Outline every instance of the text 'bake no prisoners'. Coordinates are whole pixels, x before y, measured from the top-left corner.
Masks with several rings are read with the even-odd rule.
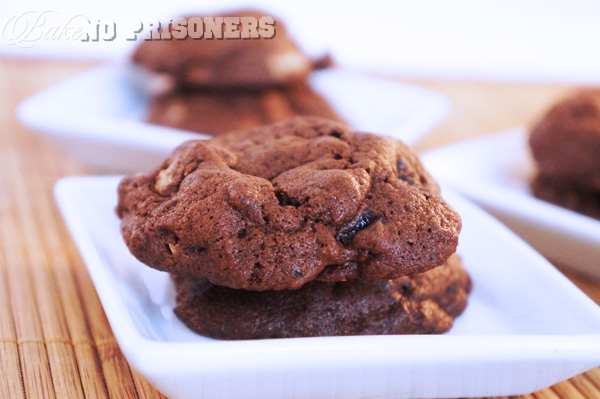
[[[270,16],[251,15],[206,17],[180,17],[172,19],[167,23],[162,23],[156,19],[129,19],[117,22],[107,19],[90,18],[83,15],[76,15],[65,18],[55,11],[47,10],[45,11],[30,11],[10,17],[0,28],[0,38],[3,43],[23,47],[32,47],[36,42],[50,41],[112,42],[118,39],[129,41],[143,40],[148,41],[199,39],[214,40],[236,40],[273,39],[276,34],[276,20]]]

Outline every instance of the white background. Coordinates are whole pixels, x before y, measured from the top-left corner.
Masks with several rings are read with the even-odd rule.
[[[542,1],[494,0],[486,1],[464,0],[424,0],[337,2],[313,0],[286,3],[273,0],[259,0],[253,4],[285,22],[305,49],[317,53],[328,49],[340,64],[347,67],[406,76],[422,76],[600,83],[600,2],[592,0],[558,0]],[[122,30],[127,18],[139,19],[150,18],[168,19],[181,13],[193,11],[217,15],[216,11],[242,4],[238,1],[212,1],[171,0],[152,4],[147,0],[126,1],[106,0],[87,4],[76,1],[48,1],[35,0],[0,4],[0,30],[10,18],[27,11],[55,11],[59,21],[65,21],[76,15],[85,15],[91,20],[103,18],[115,21]],[[112,42],[84,43],[64,40],[36,42],[29,48],[5,44],[0,35],[0,55],[68,57],[86,57],[109,59],[124,57],[133,45],[120,35]]]

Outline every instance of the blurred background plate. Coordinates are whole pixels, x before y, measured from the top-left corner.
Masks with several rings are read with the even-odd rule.
[[[133,83],[127,66],[123,64],[112,64],[80,74],[45,90],[24,101],[18,109],[18,116],[25,125],[55,141],[71,155],[86,164],[104,171],[117,172],[132,172],[148,170],[158,165],[177,145],[189,139],[208,138],[208,136],[146,123],[144,119],[148,99]],[[359,130],[392,136],[411,144],[444,118],[449,112],[448,100],[441,95],[429,90],[356,72],[332,69],[312,72],[310,79],[311,87],[322,95],[346,121]]]
[[[426,168],[440,181],[448,184],[490,212],[528,242],[537,250],[551,260],[595,279],[600,279],[600,221],[538,199],[533,196],[529,188],[529,182],[534,173],[534,164],[529,152],[528,133],[525,129],[516,129],[510,131],[467,141],[432,150],[422,155]]]

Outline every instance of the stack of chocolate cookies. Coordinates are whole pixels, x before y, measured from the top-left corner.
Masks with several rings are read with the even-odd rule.
[[[133,255],[148,266],[171,273],[177,290],[175,314],[193,331],[206,336],[224,339],[243,339],[373,334],[443,333],[451,328],[454,318],[464,310],[472,282],[455,254],[461,224],[460,217],[440,196],[438,185],[424,169],[416,154],[400,141],[372,134],[354,132],[348,125],[320,118],[306,117],[210,139],[185,142],[152,173],[125,177],[119,185],[117,213],[121,219],[123,239]]]
[[[151,97],[147,117],[147,122],[212,135],[216,135],[280,121],[296,116],[319,116],[337,120],[342,120],[323,97],[312,89],[307,80],[313,70],[328,67],[331,63],[327,57],[313,61],[300,50],[288,33],[283,23],[277,19],[274,25],[274,36],[270,38],[226,39],[200,37],[195,39],[189,36],[183,39],[175,39],[171,34],[172,24],[163,28],[169,31],[170,40],[154,40],[142,41],[132,56],[132,61],[137,66],[138,74]],[[221,14],[222,18],[234,17],[260,20],[265,14],[255,10],[241,10],[233,13]],[[190,16],[183,18],[187,21],[215,17]]]
[[[537,173],[531,183],[532,191],[536,197],[583,214],[600,219],[600,89],[586,89],[575,92],[558,102],[542,117],[532,129],[529,141],[531,151],[537,165]]]

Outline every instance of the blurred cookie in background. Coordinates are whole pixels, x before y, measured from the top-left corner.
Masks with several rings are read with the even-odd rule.
[[[318,116],[339,121],[343,121],[324,98],[317,93],[307,84],[302,84],[287,88],[274,88],[263,90],[215,90],[176,91],[155,97],[151,100],[147,116],[148,122],[169,127],[212,135],[219,135],[235,130],[240,130],[281,121],[298,116]]]
[[[315,67],[322,67],[323,60],[313,60],[300,49],[288,33],[282,21],[258,10],[240,10],[211,16],[190,16],[175,18],[164,28],[149,33],[151,40],[143,40],[132,55],[133,63],[159,75],[165,75],[176,87],[213,88],[259,88],[273,86],[284,86],[305,80]]]
[[[529,141],[530,149],[536,164],[537,174],[531,184],[532,192],[536,197],[558,205],[600,219],[600,89],[581,89],[560,100],[546,112],[531,130]]]

